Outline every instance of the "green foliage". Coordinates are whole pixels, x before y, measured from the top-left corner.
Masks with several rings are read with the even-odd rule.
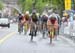
[[[2,2],[0,0],[0,10],[4,9],[2,8],[4,7]]]
[[[47,7],[51,7],[52,4],[53,9],[58,9],[59,11],[64,10],[64,0],[19,0],[19,4],[20,4],[23,12],[25,12],[27,10],[31,11],[33,7],[33,2],[35,2],[35,5],[34,6],[38,12],[42,12],[43,10],[46,6],[46,4],[50,5]]]
[[[49,2],[51,7],[51,3],[54,10],[58,10],[57,11],[62,17],[62,12],[65,8],[64,5],[65,7],[64,2],[66,0],[51,0],[53,1],[50,0]]]
[[[46,6],[47,2],[42,2],[42,0],[39,0],[35,6],[38,12],[42,12],[43,10]],[[45,1],[46,0],[44,0],[44,1]]]
[[[25,11],[33,9],[32,8],[32,0],[26,0],[25,3],[26,4],[22,7],[25,7]]]
[[[23,12],[27,11],[28,9],[30,11],[32,8],[32,0],[19,0],[19,3]]]

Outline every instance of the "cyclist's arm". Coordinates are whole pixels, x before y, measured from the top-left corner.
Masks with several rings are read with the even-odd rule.
[[[58,21],[55,21],[54,28],[57,29],[58,29],[59,26]]]
[[[51,23],[48,19],[47,24],[47,28],[49,29],[51,25]]]

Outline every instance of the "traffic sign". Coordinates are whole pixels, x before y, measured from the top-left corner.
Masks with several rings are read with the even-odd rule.
[[[72,6],[71,1],[71,0],[65,0],[65,10],[71,10],[71,4]]]

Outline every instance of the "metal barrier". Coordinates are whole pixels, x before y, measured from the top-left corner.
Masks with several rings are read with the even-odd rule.
[[[68,38],[73,40],[75,43],[75,21],[71,22],[67,22],[69,23],[65,22],[65,23],[62,22],[59,32],[59,34]]]

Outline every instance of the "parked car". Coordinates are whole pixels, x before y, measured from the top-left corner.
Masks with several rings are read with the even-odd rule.
[[[17,18],[15,17],[10,17],[9,19],[10,23],[16,23],[17,22]]]
[[[5,27],[11,28],[10,27],[10,23],[8,18],[0,18],[0,26]]]

